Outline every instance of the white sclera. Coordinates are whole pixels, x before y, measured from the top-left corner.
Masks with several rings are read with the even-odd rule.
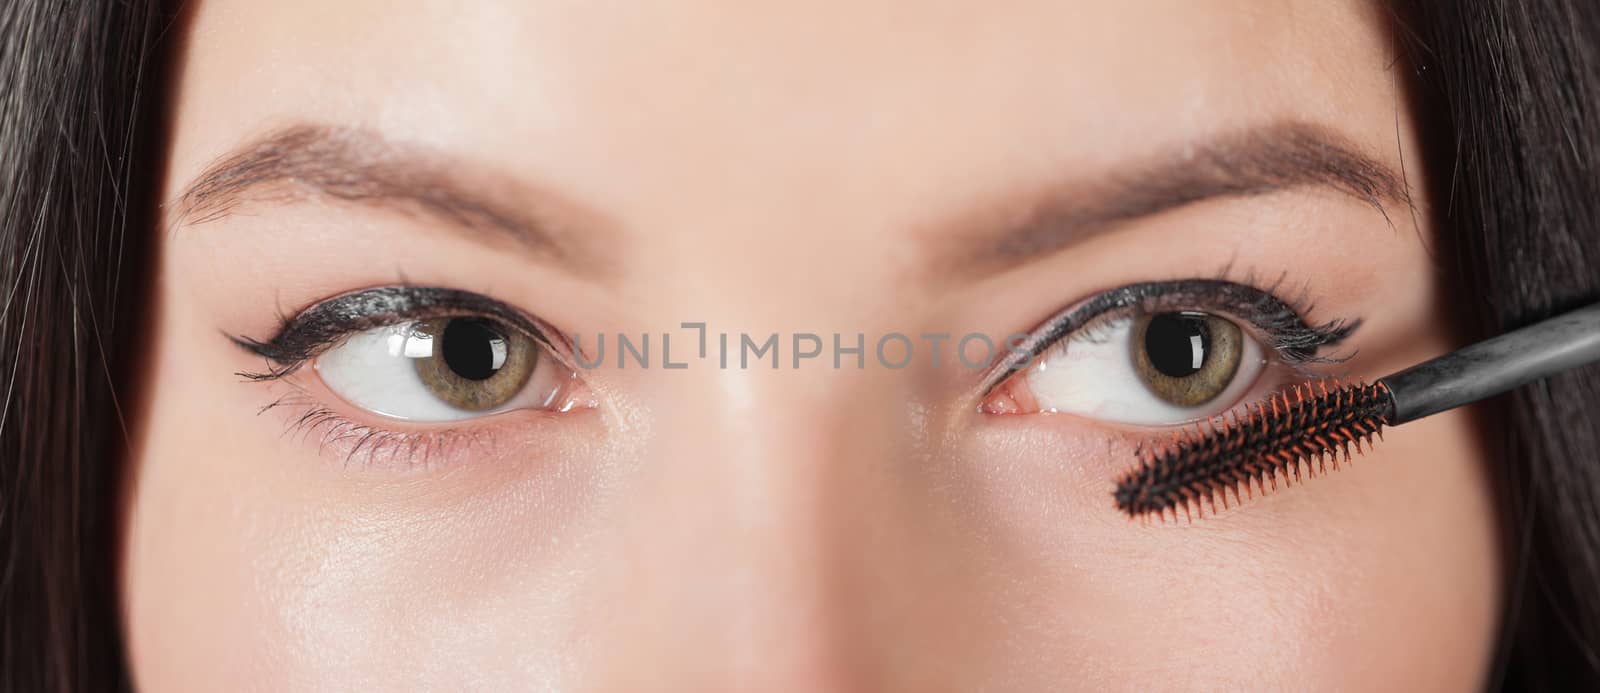
[[[547,405],[556,388],[541,358],[523,391],[506,404],[491,411],[469,411],[452,406],[435,396],[418,374],[414,359],[434,357],[435,338],[415,329],[416,322],[404,322],[357,333],[322,353],[315,360],[316,371],[328,387],[351,404],[386,417],[415,421],[448,421],[470,419],[512,409]],[[502,367],[507,357],[507,342],[492,343],[494,367]]]
[[[1131,336],[1135,319],[1122,318],[1071,337],[1039,357],[1039,361],[1024,374],[1026,386],[1037,402],[1040,411],[1069,413],[1102,420],[1141,425],[1169,425],[1203,418],[1222,412],[1236,403],[1256,380],[1265,365],[1261,346],[1246,333],[1241,340],[1242,353],[1238,370],[1226,389],[1206,404],[1191,408],[1179,407],[1163,400],[1143,383],[1136,370]]]

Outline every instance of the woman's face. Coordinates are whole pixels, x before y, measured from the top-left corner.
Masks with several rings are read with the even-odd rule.
[[[1110,495],[1143,443],[1317,375],[1374,379],[1454,346],[1431,242],[1417,136],[1383,10],[1361,2],[551,2],[414,3],[207,0],[192,3],[175,72],[154,329],[127,505],[122,588],[135,676],[148,690],[647,689],[721,690],[1468,689],[1486,672],[1497,614],[1498,559],[1484,457],[1466,414],[1444,414],[1397,429],[1348,468],[1193,520],[1130,521]],[[1007,377],[1008,335],[1071,328]]]

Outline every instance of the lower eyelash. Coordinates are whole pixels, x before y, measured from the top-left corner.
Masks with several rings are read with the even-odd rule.
[[[459,447],[485,443],[479,434],[459,429],[441,429],[412,432],[395,431],[361,423],[338,414],[296,386],[295,392],[285,394],[258,410],[258,415],[282,409],[288,418],[283,435],[299,437],[302,442],[308,442],[315,435],[318,450],[340,449],[346,465],[357,463],[367,466],[376,465],[408,470],[430,468],[435,460],[456,451]],[[288,413],[289,409],[301,409],[298,414]]]

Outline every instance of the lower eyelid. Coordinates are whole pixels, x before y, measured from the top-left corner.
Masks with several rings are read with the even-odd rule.
[[[1161,426],[1165,425],[1141,420],[1181,415],[1186,408],[1160,400],[1133,372],[1134,368],[1123,344],[1111,344],[1110,339],[1130,339],[1144,312],[1134,309],[1118,309],[1100,314],[1057,341],[985,394],[980,410],[991,415],[1021,415],[1025,413],[1060,413],[1140,426]],[[1207,313],[1238,326],[1243,334],[1239,367],[1232,378],[1249,378],[1245,383],[1231,383],[1215,397],[1231,400],[1241,396],[1240,387],[1252,387],[1282,360],[1255,336],[1250,326],[1224,314]],[[1171,425],[1204,418],[1203,410],[1216,411],[1216,405],[1197,405],[1197,416],[1172,420]],[[1118,368],[1127,368],[1128,384],[1116,375]],[[1062,371],[1045,371],[1059,359],[1069,359],[1058,364]],[[1111,394],[1096,400],[1095,390]],[[1046,378],[1054,384],[1038,383],[1037,378]],[[1076,361],[1068,358],[1069,354],[1081,354]],[[1099,368],[1099,359],[1111,359]],[[1046,391],[1033,392],[1042,385]]]
[[[571,356],[559,331],[486,297],[453,290],[409,287],[381,287],[342,294],[319,302],[284,323],[270,342],[233,337],[235,344],[267,361],[264,371],[240,373],[266,394],[259,414],[283,427],[276,437],[337,463],[336,468],[374,469],[403,474],[461,464],[481,465],[522,460],[551,448],[552,442],[582,434],[588,423],[598,420],[586,407],[555,411],[508,407],[468,418],[436,422],[408,421],[382,416],[346,399],[326,384],[315,366],[321,356],[359,332],[436,317],[484,317],[527,335],[552,369],[571,369]],[[448,308],[455,301],[485,306],[485,310]],[[545,404],[523,400],[521,393],[509,403],[526,408]],[[361,316],[356,313],[379,305],[393,309]]]
[[[521,460],[552,447],[552,443],[591,427],[599,420],[594,409],[555,411],[531,409],[514,409],[471,419],[439,422],[410,422],[383,417],[347,403],[319,380],[311,369],[304,369],[272,383],[271,400],[258,411],[259,416],[275,419],[282,428],[279,439],[311,451],[346,468],[403,474],[425,473],[458,465],[480,465]]]
[[[1294,386],[1332,377],[1341,377],[1346,374],[1306,369],[1297,364],[1269,363],[1249,389],[1243,392],[1236,402],[1213,415],[1158,425],[1128,423],[1102,419],[1070,412],[1035,412],[1031,415],[991,415],[984,417],[993,425],[1092,427],[1096,431],[1109,431],[1120,438],[1134,443],[1159,440],[1176,432],[1193,428],[1196,424],[1236,414],[1248,405],[1266,401],[1274,393],[1292,391]]]
[[[1153,427],[1110,423],[1070,414],[1046,416],[985,416],[971,438],[975,459],[1006,459],[1006,464],[994,465],[989,473],[1009,477],[1007,489],[1049,512],[1052,517],[1068,516],[1085,521],[1125,523],[1128,518],[1117,508],[1113,493],[1118,479],[1138,468],[1141,452],[1172,443],[1173,436],[1196,429],[1196,424]],[[1296,384],[1304,384],[1308,379],[1279,364],[1228,411],[1238,412],[1245,404],[1266,400],[1272,393],[1291,391]]]

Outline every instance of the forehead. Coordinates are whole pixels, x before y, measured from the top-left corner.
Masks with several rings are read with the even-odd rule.
[[[855,223],[902,224],[913,212],[926,217],[930,200],[958,201],[1026,181],[1086,171],[1222,129],[1289,119],[1333,124],[1358,141],[1392,137],[1394,94],[1387,41],[1378,11],[1360,2],[978,2],[573,2],[361,2],[207,0],[198,4],[182,77],[175,173],[183,179],[242,138],[289,119],[369,126],[393,138],[430,145],[515,175],[556,182],[563,191],[626,219],[650,218],[669,224],[685,199],[720,200],[719,215],[733,221],[824,198],[837,203],[809,209],[855,210]]]

